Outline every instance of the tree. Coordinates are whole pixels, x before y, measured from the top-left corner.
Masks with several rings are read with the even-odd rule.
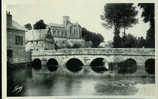
[[[46,29],[46,25],[47,26],[42,19],[38,21],[33,25],[34,29]]]
[[[126,35],[122,38],[122,47],[125,48],[136,48],[137,46],[137,38],[130,34]]]
[[[29,23],[28,23],[24,25],[26,29],[31,30],[32,30],[32,25]]]
[[[85,41],[91,41],[92,37],[92,33],[85,28],[82,28],[82,36]]]
[[[101,34],[88,31],[86,28],[82,28],[82,36],[85,41],[91,41],[92,43],[92,47],[97,48],[101,42],[105,41],[104,40],[103,36]]]
[[[106,26],[108,23],[111,27],[114,26],[114,37],[113,41],[114,47],[121,47],[120,41],[120,37],[121,38],[119,34],[120,34],[120,28],[122,28],[123,26],[124,30],[124,36],[125,34],[125,29],[132,26],[132,24],[136,24],[137,23],[137,19],[135,17],[137,14],[136,7],[134,7],[132,3],[124,4],[126,3],[114,3],[110,4],[111,3],[107,4],[104,7],[104,13],[105,14],[101,15],[101,19],[104,21],[103,24],[106,28]]]
[[[93,44],[93,46],[91,47],[97,48],[98,47],[100,43],[104,41],[104,39],[102,35],[98,33],[96,34],[97,33],[93,33],[92,36],[92,40],[91,40]]]
[[[148,31],[147,32],[146,40],[145,47],[150,48],[155,48],[155,18],[154,20],[155,14],[154,15],[155,11],[155,8],[153,3],[140,3],[137,5],[141,8],[143,8],[142,17],[144,17],[144,22],[150,22],[150,27]]]
[[[141,48],[145,46],[145,39],[142,37],[138,37],[137,42],[137,48]]]

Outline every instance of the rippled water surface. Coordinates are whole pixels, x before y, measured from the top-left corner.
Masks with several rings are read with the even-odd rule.
[[[44,77],[46,79],[35,79],[35,78],[27,80],[25,90],[24,95],[29,96],[66,96],[83,95],[81,96],[90,95],[143,95],[154,95],[154,87],[155,89],[154,82],[155,82],[153,77],[129,77],[83,77],[65,76],[55,76],[55,75],[48,78]],[[149,89],[153,90],[149,93],[144,91],[144,90],[148,90]]]

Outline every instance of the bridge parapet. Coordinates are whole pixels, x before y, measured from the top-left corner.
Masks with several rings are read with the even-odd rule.
[[[32,54],[33,56],[40,55],[58,55],[56,56],[61,55],[106,55],[104,54],[109,55],[138,55],[138,56],[140,55],[145,56],[143,55],[154,56],[155,54],[155,49],[149,48],[79,48],[77,49],[67,49],[51,50],[47,50],[33,51]]]

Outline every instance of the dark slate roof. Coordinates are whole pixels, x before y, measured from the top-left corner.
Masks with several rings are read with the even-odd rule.
[[[26,29],[18,23],[16,21],[12,20],[12,25],[7,25],[7,28],[10,29],[20,30],[25,31]]]

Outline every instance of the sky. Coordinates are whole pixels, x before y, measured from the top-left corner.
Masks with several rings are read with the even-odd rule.
[[[104,40],[104,41],[108,41],[113,39],[113,28],[111,29],[103,27],[102,24],[103,21],[101,20],[100,15],[102,15],[104,11],[104,5],[108,2],[104,0],[24,0],[13,0],[7,0],[7,11],[10,11],[12,15],[14,20],[18,22],[19,24],[23,25],[27,23],[29,23],[33,24],[38,21],[38,20],[43,19],[46,24],[49,23],[53,23],[62,24],[63,20],[63,16],[70,16],[70,20],[75,23],[76,22],[78,22],[81,26],[86,28],[90,31],[103,34]],[[135,17],[139,18],[139,22],[135,25],[133,25],[133,27],[126,29],[126,33],[128,34],[129,33],[133,35],[138,37],[143,36],[145,39],[146,35],[146,32],[149,28],[149,23],[145,23],[143,22],[143,18],[141,17],[142,9],[138,8],[136,9],[139,11],[137,16]],[[121,32],[123,32],[123,29],[121,29]]]

